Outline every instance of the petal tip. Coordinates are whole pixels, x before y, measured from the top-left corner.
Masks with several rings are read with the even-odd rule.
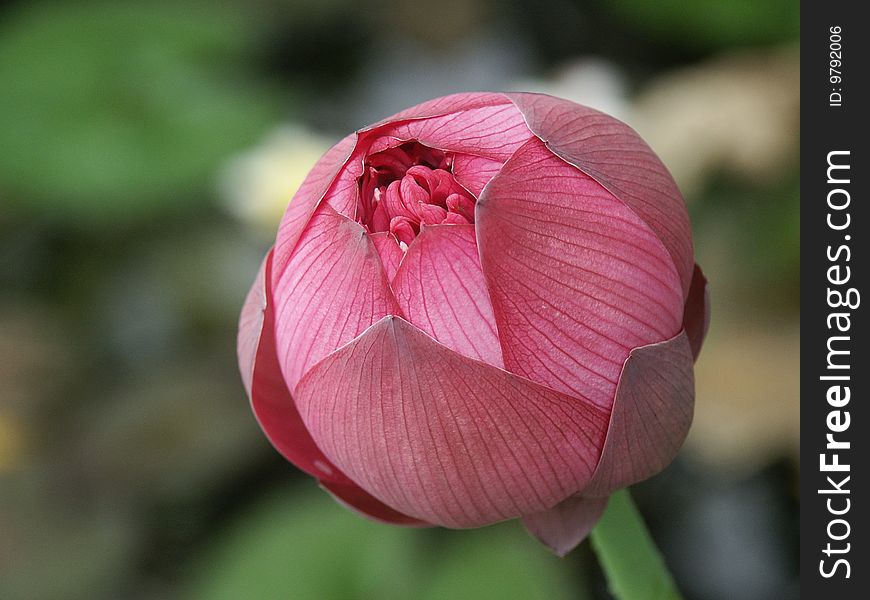
[[[615,490],[653,476],[673,461],[687,436],[693,418],[694,400],[694,377],[691,347],[686,332],[682,330],[678,335],[668,340],[633,349],[625,363],[618,384],[609,426],[597,468],[590,483],[582,492],[588,496],[607,496]]]
[[[708,281],[697,262],[694,266],[693,274],[684,308],[683,325],[689,340],[694,360],[697,360],[702,348],[704,341],[709,330],[711,317],[709,288]]]
[[[564,557],[581,543],[589,534],[602,515],[608,501],[608,497],[586,497],[574,496],[565,500],[549,510],[524,517],[523,522],[527,530],[552,552],[560,557]]]

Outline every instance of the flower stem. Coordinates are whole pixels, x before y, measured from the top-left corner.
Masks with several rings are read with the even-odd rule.
[[[591,542],[608,580],[611,593],[619,600],[680,600],[681,596],[627,489],[622,489],[610,497],[605,513],[591,533]]]

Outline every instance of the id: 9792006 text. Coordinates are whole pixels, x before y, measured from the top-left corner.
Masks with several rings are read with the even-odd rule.
[[[829,107],[837,107],[842,106],[843,96],[843,43],[842,26],[837,25],[829,27],[829,41],[828,45],[829,59],[829,81],[830,85],[829,102]]]

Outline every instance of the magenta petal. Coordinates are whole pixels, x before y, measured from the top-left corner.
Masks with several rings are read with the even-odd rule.
[[[322,481],[321,485],[326,490],[339,502],[349,508],[377,521],[391,524],[415,527],[425,527],[431,525],[424,522],[396,511],[382,503],[353,483],[345,484]]]
[[[684,296],[672,259],[654,232],[629,208],[588,176],[550,152],[536,137],[516,152],[485,189],[477,204],[476,221],[482,268],[487,280],[506,369],[560,391],[586,398],[605,408],[610,408],[623,364],[632,348],[671,338],[681,329]]]
[[[622,373],[600,462],[591,483],[582,493],[591,496],[606,496],[615,490],[645,479],[659,472],[672,462],[684,441],[692,421],[694,404],[694,379],[692,350],[687,336],[684,331],[672,339],[632,350]]]
[[[693,276],[685,306],[683,321],[683,326],[689,339],[694,359],[697,359],[710,326],[710,301],[706,279],[699,266],[695,264]]]
[[[387,279],[391,281],[394,277],[399,266],[405,254],[400,247],[397,239],[394,235],[387,231],[371,234],[369,234],[379,255],[384,268]]]
[[[400,314],[389,285],[380,257],[371,239],[362,226],[339,214],[327,205],[322,205],[307,226],[293,254],[280,271],[275,264],[273,283],[277,327],[276,338],[279,360],[284,378],[291,391],[307,369],[340,346],[346,343],[387,314]]]
[[[545,510],[585,487],[599,455],[607,413],[592,404],[561,394],[492,366],[462,356],[440,344],[401,318],[389,316],[312,368],[297,385],[297,404],[309,431],[327,456],[365,490],[395,510],[430,523],[453,527],[472,527]]]
[[[479,262],[474,225],[426,225],[410,246],[392,284],[401,311],[410,322],[448,347],[462,354],[503,368],[503,360],[491,304]]]
[[[505,95],[512,99],[524,116],[532,132],[542,139],[552,151],[593,178],[636,212],[660,238],[671,255],[679,273],[684,292],[688,290],[693,268],[693,255],[691,229],[687,212],[681,195],[672,177],[656,155],[630,127],[614,118],[590,108],[565,100],[541,94],[511,93]]]
[[[607,503],[608,497],[590,497],[572,496],[548,510],[523,517],[523,522],[528,531],[559,556],[564,556],[586,538],[602,515]]]

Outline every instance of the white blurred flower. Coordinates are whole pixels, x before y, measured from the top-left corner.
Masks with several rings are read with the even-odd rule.
[[[220,193],[229,211],[244,222],[257,228],[273,232],[291,199],[309,171],[332,143],[326,138],[297,125],[282,125],[269,133],[261,143],[237,156],[228,163],[220,177]]]
[[[652,82],[636,99],[631,123],[658,154],[671,171],[686,196],[693,195],[710,175],[722,171],[755,183],[764,183],[778,178],[795,162],[799,140],[800,83],[799,54],[798,49],[789,47],[771,52],[749,52],[725,55],[694,66],[663,75]]]
[[[575,59],[558,68],[548,80],[523,80],[517,82],[512,88],[523,91],[544,93],[563,98],[591,107],[625,121],[629,121],[631,109],[627,95],[628,85],[624,74],[616,64],[598,57],[585,57]]]

